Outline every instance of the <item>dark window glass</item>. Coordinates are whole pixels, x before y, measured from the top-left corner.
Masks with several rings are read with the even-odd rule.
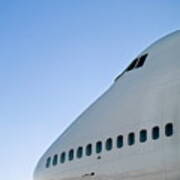
[[[83,154],[83,148],[81,147],[80,146],[77,150],[77,158],[81,158]]]
[[[100,141],[99,140],[96,144],[96,153],[101,153],[102,151],[102,142]]]
[[[123,146],[123,136],[121,135],[120,134],[117,138],[117,148],[122,148]]]
[[[144,55],[140,57],[138,62],[136,66],[136,68],[142,67],[144,64],[147,57],[147,54]]]
[[[58,155],[56,155],[58,154],[54,155],[53,160],[53,166],[57,165],[58,159]]]
[[[49,168],[50,166],[51,161],[51,157],[48,157],[47,161],[46,162],[46,168]]]
[[[128,136],[128,145],[130,145],[130,146],[134,144],[135,144],[135,134],[134,133],[130,133]]]
[[[86,147],[86,155],[89,156],[92,154],[92,145],[90,144],[89,143]]]
[[[130,71],[136,66],[138,59],[135,59],[128,67],[126,71]]]
[[[65,162],[66,157],[66,153],[64,151],[61,155],[61,157],[60,162],[63,163]]]
[[[152,139],[154,140],[158,139],[160,135],[159,131],[159,127],[156,126],[156,128],[155,126],[152,130]]]
[[[141,130],[140,133],[139,139],[140,137],[140,142],[143,142],[141,143],[146,142],[147,138],[147,130]]]
[[[71,162],[74,158],[74,150],[72,148],[69,152],[69,159]]]
[[[106,141],[106,150],[109,151],[112,149],[113,145],[112,139],[110,138],[109,137]]]
[[[168,136],[172,136],[173,134],[173,124],[172,123],[168,123],[165,127],[165,135]]]

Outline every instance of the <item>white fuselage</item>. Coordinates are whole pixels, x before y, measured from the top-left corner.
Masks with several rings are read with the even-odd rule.
[[[147,56],[145,62],[141,67],[126,71],[120,76],[116,80],[109,90],[105,93],[80,116],[53,144],[41,158],[36,168],[34,175],[34,180],[86,180],[90,179],[99,180],[129,180],[133,179],[142,180],[180,180],[180,32],[178,31],[163,38],[152,45],[137,57],[141,57],[146,54]],[[121,144],[123,142],[122,147],[117,147],[117,136],[122,136]],[[101,152],[97,153],[97,142],[101,142],[102,147]],[[169,123],[171,125],[168,129],[170,136],[166,132],[166,128]],[[143,129],[145,133],[139,134]],[[153,130],[155,127],[159,132]],[[78,152],[79,147],[83,148]],[[144,138],[144,142],[139,139]],[[86,147],[90,144],[91,147]]]

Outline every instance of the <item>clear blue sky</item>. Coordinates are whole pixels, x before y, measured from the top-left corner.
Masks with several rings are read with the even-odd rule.
[[[114,79],[129,63],[134,57],[150,43],[162,36],[175,30],[180,29],[180,0],[140,0],[136,1],[128,0],[35,0],[28,1],[14,0],[0,0],[0,122],[0,140],[1,144],[0,151],[1,161],[0,179],[11,180],[32,180],[32,172],[39,158],[46,149],[78,115],[111,85]]]

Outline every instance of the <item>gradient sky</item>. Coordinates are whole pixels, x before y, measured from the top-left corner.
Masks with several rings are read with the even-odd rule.
[[[38,160],[47,148],[80,113],[86,108],[113,83],[114,78],[127,66],[132,59],[152,42],[166,34],[175,30],[180,29],[180,0],[138,0],[136,1],[128,0],[32,0],[28,1],[18,0],[0,0],[0,122],[0,140],[1,144],[0,151],[0,180],[32,180],[32,174]]]

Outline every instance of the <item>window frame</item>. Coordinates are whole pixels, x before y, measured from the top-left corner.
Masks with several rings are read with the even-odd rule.
[[[71,161],[74,159],[74,149],[70,149],[68,155],[68,160]]]
[[[96,144],[96,153],[98,154],[102,152],[103,146],[102,141],[97,141]]]
[[[165,136],[168,137],[169,137],[173,136],[174,132],[173,123],[167,123],[165,126]]]
[[[143,67],[146,61],[148,54],[145,54],[139,57],[137,62],[135,68],[136,69]]]
[[[110,138],[106,139],[105,145],[105,149],[108,151],[111,151],[113,148],[113,140],[110,136]]]
[[[83,157],[83,147],[81,146],[79,146],[77,150],[76,157],[79,159]]]
[[[151,136],[153,140],[158,140],[160,137],[160,127],[159,126],[155,126],[152,128],[152,132]]]
[[[51,157],[49,156],[46,160],[46,168],[49,168],[51,164]]]
[[[55,166],[58,164],[58,154],[56,154],[53,156],[52,165]]]
[[[135,133],[134,132],[130,132],[128,135],[128,145],[131,146],[135,144]]]
[[[90,143],[86,145],[86,156],[91,156],[92,154],[92,144]]]
[[[141,131],[140,129],[139,136],[139,142],[141,143],[145,143],[147,141],[148,135],[147,136],[148,132],[147,134],[147,129],[142,129]],[[145,135],[144,137],[142,136]],[[146,134],[143,134],[144,133]]]
[[[60,159],[60,163],[63,164],[65,163],[66,159],[66,152],[65,151],[61,153]]]
[[[116,147],[119,149],[123,147],[124,145],[124,139],[123,135],[118,135],[116,139]]]
[[[136,68],[136,66],[139,60],[138,58],[135,58],[131,63],[126,69],[125,71],[127,72],[131,71]]]

